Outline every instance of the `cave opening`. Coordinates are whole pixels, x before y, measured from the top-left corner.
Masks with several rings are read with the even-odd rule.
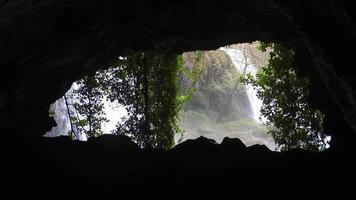
[[[57,125],[45,134],[46,137],[55,137],[63,135],[82,141],[105,134],[120,134],[128,136],[141,147],[152,147],[169,149],[182,142],[191,139],[196,139],[202,136],[221,143],[225,137],[240,139],[247,146],[261,144],[266,146],[273,151],[284,149],[300,148],[322,150],[329,148],[330,136],[323,135],[323,113],[308,106],[308,80],[297,77],[292,66],[292,61],[282,56],[289,49],[281,45],[256,41],[252,43],[242,43],[225,46],[215,50],[186,52],[179,55],[159,52],[133,52],[125,57],[120,57],[114,65],[105,70],[100,70],[73,83],[64,96],[49,106],[49,115],[55,119]],[[264,69],[273,68],[278,61],[280,65],[287,65],[287,71],[273,72]],[[273,94],[265,89],[270,87],[275,91],[282,91],[278,94]],[[265,84],[267,78],[276,83],[272,85]],[[280,101],[281,95],[286,98]],[[280,60],[272,60],[271,56]],[[283,80],[286,73],[288,78]],[[286,90],[295,90],[294,93]],[[293,95],[292,99],[286,96]]]
[[[355,195],[354,185],[356,163],[354,157],[356,132],[356,115],[354,53],[344,47],[353,47],[356,42],[355,16],[351,0],[307,1],[303,0],[285,1],[276,0],[234,1],[211,0],[177,1],[97,1],[49,1],[37,0],[29,1],[20,0],[0,2],[1,27],[0,32],[0,63],[2,70],[0,104],[0,129],[2,133],[4,194],[34,199],[38,198],[98,196],[123,196],[125,192],[135,195],[151,196],[143,190],[149,190],[155,198],[167,197],[162,193],[190,195],[183,191],[189,189],[200,196],[215,194],[238,197],[245,195],[251,198],[318,199],[352,199]],[[264,84],[271,85],[278,82],[260,81],[253,73],[241,80],[255,86],[262,96],[262,107],[272,102],[271,107],[261,112],[269,116],[267,110],[279,115],[269,115],[280,124],[280,130],[269,134],[275,142],[287,144],[291,149],[274,152],[262,145],[254,145],[247,147],[238,139],[223,140],[220,145],[204,139],[187,140],[172,148],[173,141],[181,138],[176,124],[177,118],[152,116],[153,123],[137,123],[133,119],[130,127],[151,132],[158,127],[166,132],[158,137],[133,135],[121,136],[105,134],[99,138],[93,129],[87,142],[80,142],[69,137],[51,138],[41,136],[55,124],[53,118],[48,118],[48,106],[65,93],[73,82],[113,65],[119,55],[126,59],[129,50],[148,53],[159,48],[160,54],[170,52],[177,54],[197,50],[214,50],[229,44],[252,42],[256,40],[279,43],[294,49],[297,62],[292,71],[288,71],[291,77],[310,78],[310,104],[301,103],[308,98],[295,98],[295,94],[304,93],[290,86],[278,88],[274,91],[259,86]],[[189,127],[200,134],[213,135],[210,128],[216,128],[215,124],[225,124],[224,129],[232,127],[238,123],[228,124],[236,114],[229,109],[222,118],[218,116],[219,110],[207,109],[211,99],[226,105],[233,88],[225,86],[213,89],[229,95],[221,101],[218,97],[207,99],[199,91],[205,90],[200,84],[190,98],[190,88],[179,100],[186,103],[180,108],[189,118],[185,120],[172,109],[157,105],[159,110],[169,109],[170,116],[177,116],[187,127],[195,116],[204,127]],[[313,150],[318,141],[329,140],[319,136],[320,120],[313,121],[314,131],[305,131],[312,119],[319,119],[323,114],[322,127],[325,135],[331,134],[330,148],[321,152],[307,151],[291,147],[300,146]],[[271,96],[277,95],[288,102],[289,111],[275,109]],[[293,105],[296,101],[298,105],[319,109],[322,113],[310,112],[289,115],[285,113],[298,113]],[[246,124],[254,120],[260,123],[252,107],[245,106]],[[143,144],[163,140],[165,145],[147,145],[145,149],[137,148],[130,138]],[[307,114],[309,120],[291,124],[284,123],[285,119],[298,118],[302,114]],[[155,83],[155,93],[164,95],[168,85]],[[269,73],[279,75],[288,74],[273,70],[265,70],[261,77]],[[163,104],[176,102],[177,98],[165,98]],[[164,119],[173,119],[165,128],[160,122]],[[78,125],[84,126],[89,121],[77,120]],[[133,92],[126,92],[131,100],[140,101],[133,98]],[[280,61],[277,55],[273,63],[279,65]],[[174,76],[160,77],[166,81]],[[165,59],[175,63],[177,58]],[[159,151],[166,146],[170,151]],[[294,81],[303,86],[306,82]],[[181,95],[178,91],[170,96]],[[189,137],[187,130],[183,136]],[[301,130],[292,132],[282,130]],[[194,51],[192,61],[196,57]],[[127,105],[131,102],[122,101]]]

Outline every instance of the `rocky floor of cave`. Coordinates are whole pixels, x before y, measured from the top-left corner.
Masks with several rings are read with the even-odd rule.
[[[48,198],[72,196],[84,197],[89,196],[102,196],[120,194],[130,191],[137,192],[144,189],[151,192],[146,194],[162,198],[163,192],[176,193],[183,196],[189,193],[204,195],[211,193],[224,195],[231,194],[239,196],[247,195],[253,198],[259,197],[263,198],[292,199],[304,198],[325,199],[337,197],[343,199],[351,197],[355,193],[352,182],[356,174],[355,170],[356,164],[347,153],[327,150],[319,153],[314,153],[303,150],[293,150],[280,153],[271,151],[263,145],[255,145],[247,147],[238,139],[225,138],[222,143],[218,144],[211,140],[201,137],[195,140],[188,140],[180,144],[170,151],[150,150],[141,150],[125,136],[105,135],[100,137],[91,139],[87,142],[73,141],[67,137],[30,139],[2,144],[11,155],[3,157],[3,170],[6,174],[2,180],[7,184],[2,187],[15,197]]]

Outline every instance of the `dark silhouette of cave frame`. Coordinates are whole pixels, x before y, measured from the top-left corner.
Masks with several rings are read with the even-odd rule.
[[[8,163],[38,163],[29,169],[36,171],[43,168],[44,157],[50,160],[51,156],[43,155],[42,146],[48,147],[49,141],[43,142],[39,137],[54,125],[53,119],[48,118],[48,105],[63,95],[69,88],[71,83],[85,74],[92,73],[101,68],[110,67],[120,55],[124,56],[126,52],[133,50],[143,51],[156,49],[179,53],[186,51],[215,49],[225,45],[246,42],[252,42],[256,40],[279,43],[294,48],[296,52],[296,68],[300,76],[308,76],[312,78],[311,104],[326,114],[325,125],[328,134],[332,134],[331,151],[343,158],[355,151],[353,145],[356,127],[355,74],[353,70],[353,52],[345,50],[345,46],[355,46],[356,40],[355,15],[349,0],[306,1],[302,0],[282,1],[278,0],[228,1],[215,0],[207,1],[203,0],[157,1],[108,0],[104,1],[95,0],[91,1],[61,0],[48,2],[44,0],[32,1],[0,1],[0,64],[2,69],[0,105],[0,128],[3,139],[3,147],[7,150]],[[9,167],[8,172],[21,171],[21,168]],[[332,154],[326,154],[332,161],[324,161],[333,167]],[[347,159],[350,163],[354,165],[354,160]],[[11,162],[14,157],[18,158],[16,162]],[[343,168],[336,167],[335,172]],[[27,176],[30,172],[22,172]],[[258,155],[264,155],[262,150]]]

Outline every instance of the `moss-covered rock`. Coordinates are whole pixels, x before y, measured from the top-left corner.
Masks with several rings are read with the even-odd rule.
[[[230,57],[224,50],[218,50],[214,51],[207,51],[201,52],[202,72],[197,81],[195,86],[196,90],[190,102],[188,102],[180,113],[181,127],[185,130],[184,139],[191,139],[203,136],[213,139],[220,143],[225,136],[236,138],[240,138],[246,145],[261,144],[266,144],[269,148],[274,149],[274,142],[271,136],[266,134],[267,130],[265,126],[258,123],[251,117],[253,112],[251,108],[250,102],[246,93],[246,88],[239,80],[240,74],[232,62]],[[191,70],[194,65],[194,52],[183,53],[186,68]],[[187,85],[183,83],[179,85]]]

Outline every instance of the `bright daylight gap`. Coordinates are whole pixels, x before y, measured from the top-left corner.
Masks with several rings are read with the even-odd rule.
[[[183,104],[178,114],[179,120],[179,128],[184,131],[183,135],[177,134],[173,137],[176,144],[185,140],[197,138],[203,136],[214,140],[219,143],[226,137],[241,139],[246,145],[262,144],[273,150],[279,149],[272,135],[266,133],[272,129],[268,126],[268,119],[260,113],[263,103],[259,98],[257,89],[250,83],[241,81],[241,78],[249,76],[256,79],[256,75],[263,68],[267,66],[270,58],[269,54],[272,49],[268,49],[264,52],[259,49],[259,42],[230,45],[214,51],[187,52],[182,54],[183,64],[183,68],[189,71],[200,67],[199,76],[197,76],[195,81],[191,81],[184,73],[178,73],[178,90],[180,94],[189,85],[193,87],[194,91],[189,100]],[[75,81],[72,86],[65,95],[50,106],[50,116],[54,117],[57,124],[58,125],[45,134],[49,137],[54,137],[62,135],[71,135],[71,131],[79,129],[78,123],[88,123],[77,119],[84,118],[83,114],[78,113],[75,106],[86,101],[81,102],[72,95],[81,88],[81,83]],[[108,95],[104,94],[101,101],[103,115],[106,119],[99,124],[102,134],[113,134],[118,127],[126,122],[130,111],[128,107],[121,104],[116,100],[112,101]],[[74,138],[84,141],[88,140],[88,135],[78,130]],[[77,117],[76,126],[70,121]],[[197,55],[199,55],[200,66],[197,65]],[[155,129],[154,124],[149,124],[150,129]],[[329,136],[325,138],[326,143],[331,140]],[[138,114],[137,121],[141,120],[142,116]],[[113,76],[108,72],[102,72],[108,76]],[[121,62],[127,59],[120,56]]]

